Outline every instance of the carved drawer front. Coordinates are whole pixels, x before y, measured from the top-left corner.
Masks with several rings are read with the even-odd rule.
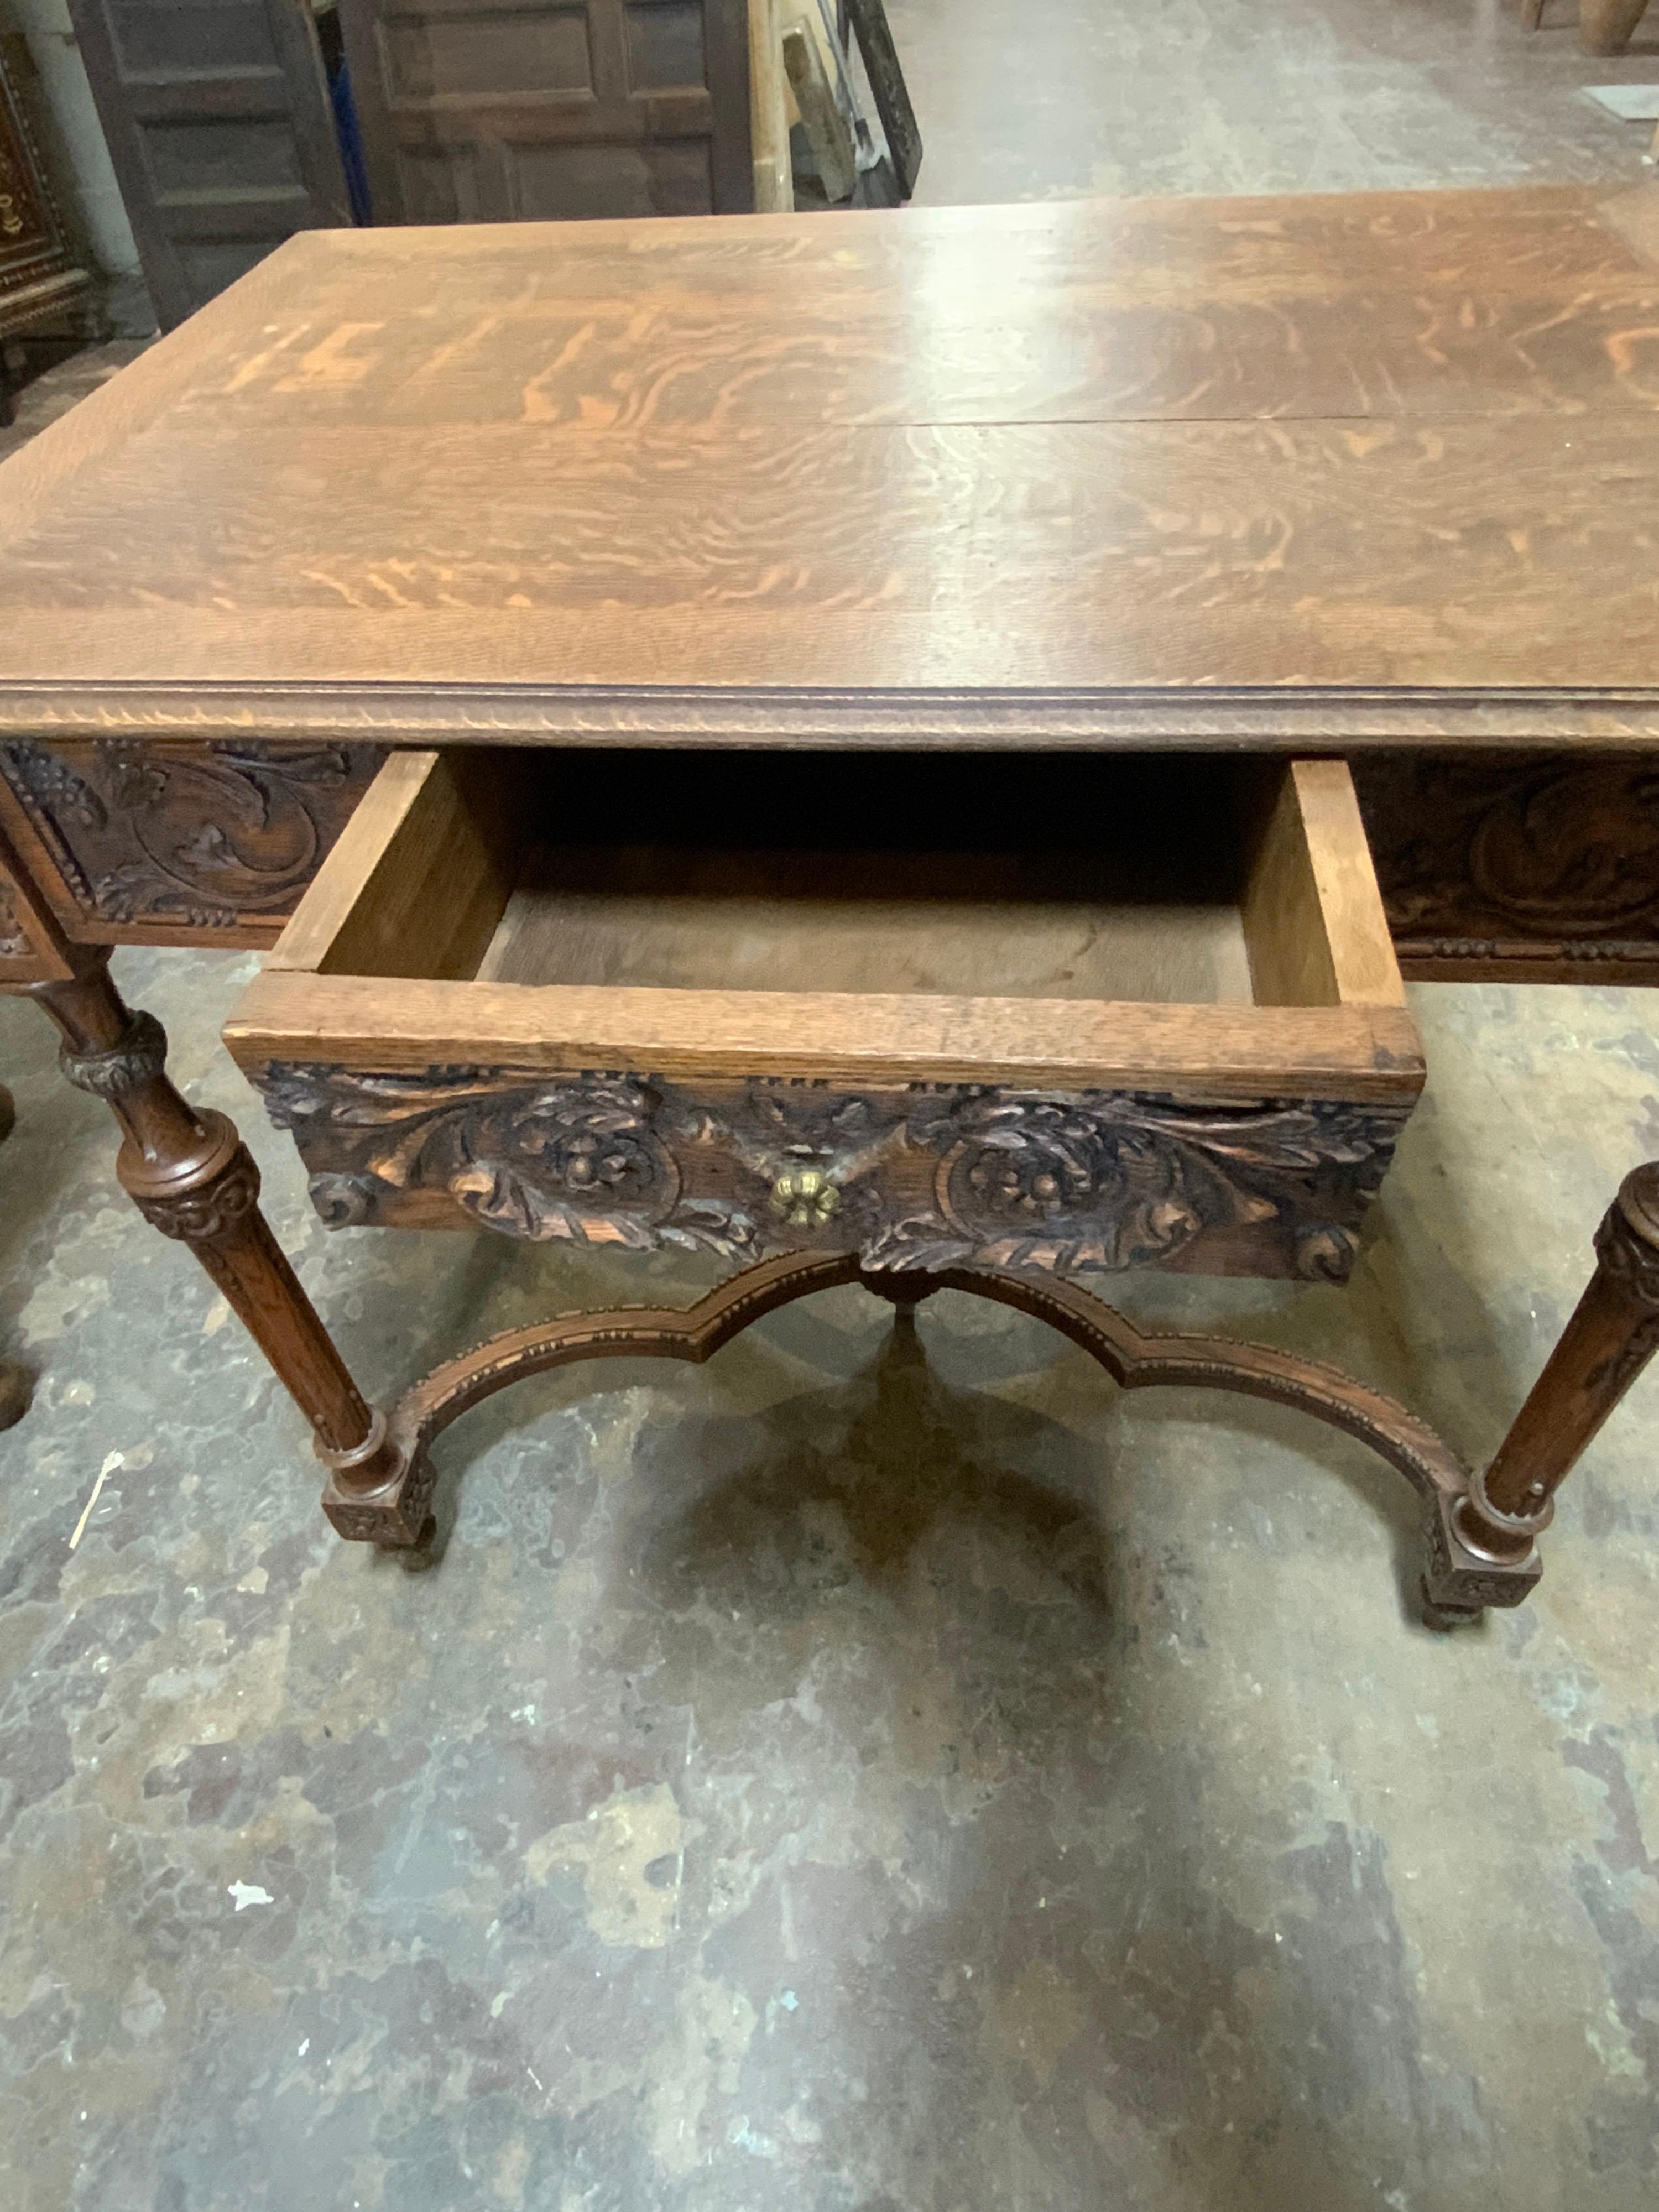
[[[488,1226],[522,1238],[710,1248],[738,1261],[791,1249],[855,1249],[872,1268],[980,1264],[1082,1271],[1141,1267],[1340,1278],[1424,1077],[1346,769],[1341,763],[1009,758],[457,751],[392,757],[225,1031],[231,1049],[299,1145],[321,1217],[333,1225]]]
[[[0,744],[0,812],[70,936],[82,941],[270,945],[284,926],[386,756],[375,745],[286,746],[272,743],[64,742],[49,746],[15,740]]]

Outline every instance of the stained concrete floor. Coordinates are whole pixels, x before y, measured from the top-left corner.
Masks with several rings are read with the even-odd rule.
[[[916,200],[943,204],[1099,194],[1210,193],[1430,187],[1640,177],[1653,126],[1618,122],[1583,96],[1586,85],[1659,82],[1659,0],[1653,0],[1625,57],[1594,59],[1580,51],[1575,0],[1548,0],[1540,32],[1523,30],[1519,0],[888,0],[889,15],[915,98],[926,149]]]
[[[1036,1325],[957,1297],[923,1310],[919,1364],[862,1292],[842,1291],[773,1316],[702,1371],[632,1364],[525,1384],[449,1432],[439,1553],[423,1571],[332,1541],[296,1419],[187,1255],[148,1232],[116,1191],[103,1109],[59,1082],[35,1011],[0,1001],[0,1063],[21,1114],[0,1159],[0,1340],[39,1370],[33,1409],[0,1443],[0,2203],[10,2212],[1628,2212],[1659,2202],[1659,1540],[1650,1462],[1659,1379],[1641,1382],[1564,1495],[1541,1591],[1524,1611],[1447,1638],[1415,1625],[1410,1498],[1360,1449],[1276,1410],[1185,1391],[1122,1395]],[[1547,52],[1469,6],[1180,11],[908,0],[895,10],[924,118],[933,194],[1330,184],[1639,173],[1640,139],[1563,89],[1609,76],[1552,30]],[[1419,1403],[1473,1457],[1498,1437],[1583,1282],[1591,1230],[1622,1171],[1659,1150],[1659,1047],[1647,994],[1428,988],[1413,994],[1433,1072],[1349,1291],[1133,1279],[1121,1297],[1137,1314],[1259,1336],[1340,1361]],[[215,1042],[250,960],[130,951],[118,975],[172,1030],[178,1078],[239,1118],[262,1162],[272,1219],[368,1388],[380,1394],[460,1341],[562,1305],[693,1297],[712,1277],[683,1259],[573,1258],[490,1241],[322,1231],[295,1162]],[[1334,112],[1318,161],[1281,86],[1297,64]],[[1377,50],[1428,60],[1376,100]]]

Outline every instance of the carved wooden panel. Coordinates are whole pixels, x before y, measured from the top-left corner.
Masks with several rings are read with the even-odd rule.
[[[1420,979],[1481,975],[1521,981],[1616,980],[1659,982],[1659,758],[1651,754],[1609,757],[1497,753],[1356,756],[1351,764],[1401,967]]]
[[[299,229],[349,224],[352,220],[327,87],[308,0],[69,0],[76,32],[153,300],[163,328],[171,328]]]
[[[1247,1108],[1199,1107],[1142,1094],[1020,1092],[963,1085],[853,1093],[815,1083],[752,1080],[686,1090],[633,1075],[536,1076],[501,1068],[449,1067],[385,1076],[337,1066],[276,1063],[249,1070],[276,1123],[295,1133],[319,1211],[329,1225],[484,1226],[526,1240],[705,1249],[744,1261],[793,1249],[854,1250],[870,1269],[933,1269],[966,1265],[1079,1273],[1143,1267],[1343,1279],[1352,1264],[1355,1231],[1389,1163],[1407,1109],[1275,1100]]]
[[[376,221],[416,223],[670,215],[744,210],[752,207],[746,0],[342,0],[341,11],[368,158]]]
[[[262,944],[273,940],[384,759],[384,749],[371,745],[283,746],[262,744],[66,744],[52,748],[15,740],[0,746],[0,808],[73,934],[93,941],[195,939]]]

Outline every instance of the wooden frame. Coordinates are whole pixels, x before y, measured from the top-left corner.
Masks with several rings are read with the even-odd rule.
[[[890,32],[884,0],[843,0],[852,30],[856,35],[902,199],[908,201],[914,191],[921,161],[923,148],[918,125]]]
[[[792,211],[794,204],[787,102],[781,32],[776,10],[777,0],[747,0],[748,9],[751,139],[755,212],[765,214]]]
[[[582,1358],[656,1354],[702,1362],[755,1319],[817,1289],[856,1281],[891,1304],[903,1328],[919,1299],[945,1288],[985,1296],[1047,1322],[1103,1364],[1121,1388],[1173,1383],[1230,1389],[1297,1408],[1366,1443],[1414,1485],[1425,1508],[1425,1617],[1446,1628],[1526,1598],[1540,1576],[1536,1540],[1551,1522],[1553,1492],[1659,1345],[1659,1163],[1629,1176],[1597,1232],[1595,1274],[1491,1466],[1472,1473],[1410,1409],[1338,1370],[1268,1346],[1195,1336],[1147,1335],[1075,1284],[1042,1277],[1058,1260],[1053,1250],[944,1254],[882,1258],[872,1269],[861,1252],[790,1249],[749,1267],[686,1310],[649,1308],[567,1316],[509,1331],[435,1368],[406,1391],[387,1416],[364,1400],[258,1210],[258,1170],[224,1115],[192,1109],[167,1079],[161,1024],[126,1006],[109,982],[106,952],[65,944],[0,833],[0,902],[7,922],[25,913],[32,934],[0,985],[36,997],[64,1036],[60,1061],[68,1080],[110,1103],[125,1132],[118,1176],[150,1224],[193,1253],[309,1420],[318,1455],[328,1471],[322,1506],[339,1535],[397,1550],[428,1543],[434,1533],[432,1439],[461,1413],[516,1379]],[[386,778],[369,864],[397,847],[432,855],[469,811],[453,781],[417,759],[412,773]],[[1291,889],[1273,908],[1267,941],[1340,859],[1342,792],[1315,775],[1304,836],[1279,799],[1257,860],[1289,851]],[[318,902],[294,941],[309,957],[343,945],[350,908]],[[1343,1236],[1328,1226],[1299,1237],[1304,1274],[1341,1255]],[[639,1146],[607,1103],[600,1123],[606,1144]],[[551,1099],[544,1089],[535,1099],[544,1156]],[[1305,1129],[1297,1138],[1294,1181],[1306,1186]],[[1333,980],[1348,965],[1349,948],[1339,944],[1330,957]],[[1068,1107],[1062,1127],[1073,1144],[1077,1124]],[[988,1102],[1005,1131],[1006,1108]],[[1355,1127],[1342,1130],[1352,1158]]]

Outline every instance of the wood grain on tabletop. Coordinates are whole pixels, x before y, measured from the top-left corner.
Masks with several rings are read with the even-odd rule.
[[[1291,685],[1653,690],[1659,594],[1659,273],[1586,187],[313,234],[297,238],[0,470],[0,726],[24,726],[30,684],[78,688],[372,684],[1042,690]]]

